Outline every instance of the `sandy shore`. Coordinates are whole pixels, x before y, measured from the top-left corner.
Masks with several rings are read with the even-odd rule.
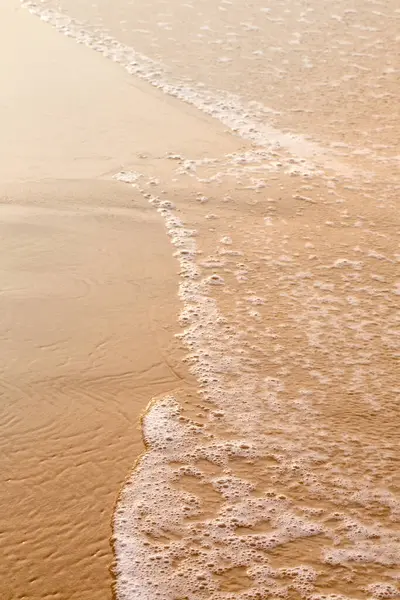
[[[115,184],[65,182],[28,185],[12,195],[13,201],[1,205],[1,361],[2,383],[1,469],[4,480],[1,507],[1,577],[5,598],[103,598],[109,595],[108,567],[111,560],[109,545],[110,518],[117,491],[135,456],[142,450],[138,416],[152,396],[183,384],[173,340],[171,325],[175,316],[175,268],[160,224],[145,208],[132,206],[132,195],[115,189]],[[91,197],[109,201],[107,210],[87,201]]]
[[[0,510],[0,596],[7,598],[96,600],[111,597],[111,518],[113,523],[116,593],[121,600],[159,597],[198,600],[217,597],[376,600],[398,597],[400,563],[398,452],[398,226],[397,123],[387,101],[396,88],[392,49],[398,12],[388,0],[382,13],[366,2],[350,10],[337,0],[332,16],[316,2],[305,11],[288,0],[266,8],[260,0],[247,6],[163,2],[155,0],[143,8],[122,0],[89,4],[68,0],[25,2],[36,17],[21,9],[18,0],[8,0],[0,9],[1,140],[0,145],[0,357],[1,364],[0,467],[4,480]],[[138,418],[154,396],[142,424],[148,450],[130,471],[143,447]],[[358,96],[360,104],[342,102]]]
[[[161,219],[139,194],[111,177],[123,168],[145,168],[156,161],[162,171],[166,152],[189,152],[204,156],[212,149],[234,149],[236,144],[231,137],[188,108],[182,109],[156,91],[132,80],[121,68],[61,35],[21,8],[17,0],[7,0],[0,9],[0,78],[2,90],[0,157],[0,258],[1,284],[0,306],[1,446],[2,500],[0,504],[0,573],[2,598],[46,598],[90,600],[111,597],[110,519],[118,491],[142,446],[138,417],[153,396],[191,384],[180,363],[180,349],[174,337],[177,311],[177,268]]]

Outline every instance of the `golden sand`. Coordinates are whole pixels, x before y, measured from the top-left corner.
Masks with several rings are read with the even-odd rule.
[[[179,346],[173,336],[177,317],[177,268],[160,218],[139,194],[111,177],[127,165],[164,165],[166,151],[209,153],[210,148],[238,146],[220,129],[211,129],[207,119],[168,101],[160,93],[133,81],[127,74],[92,51],[75,44],[29,14],[16,0],[10,0],[0,6],[0,77],[2,82],[0,160],[0,257],[1,471],[3,480],[0,507],[0,596],[8,600],[16,598],[102,599],[111,597],[111,518],[118,491],[136,456],[143,450],[138,417],[152,397],[186,385],[190,379],[181,364]]]
[[[395,96],[397,70],[393,58],[398,13],[390,1],[336,5],[327,13],[322,6],[214,3],[154,2],[145,7],[125,2],[45,1],[37,11],[61,8],[84,23],[64,25],[57,13],[52,24],[84,43],[80,46],[9,1],[1,11],[1,77],[8,82],[4,103],[4,134],[0,143],[2,189],[1,248],[2,294],[0,298],[4,446],[5,500],[1,504],[1,566],[6,598],[110,598],[110,522],[113,517],[117,598],[242,598],[303,600],[338,597],[377,600],[398,595],[400,544],[398,525],[400,517],[397,438],[398,354],[398,228],[395,105],[386,106]],[[138,56],[140,79],[125,73],[132,57],[126,44],[167,65],[166,72]],[[129,475],[142,449],[138,417],[155,395],[143,421],[148,451]],[[235,114],[237,100],[220,96],[217,88],[242,95],[242,121]],[[166,89],[167,80],[193,77],[180,88]],[[187,101],[183,103],[151,87],[144,79]],[[228,124],[246,139],[227,133]],[[195,109],[200,107],[225,125]],[[265,103],[246,106],[245,99]]]

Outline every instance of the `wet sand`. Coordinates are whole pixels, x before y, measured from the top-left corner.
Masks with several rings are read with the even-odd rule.
[[[6,15],[42,48],[41,60],[28,57],[44,80],[34,104],[43,121],[17,135],[8,118],[8,145],[19,142],[13,160],[7,162],[4,220],[10,254],[4,267],[17,318],[6,320],[5,355],[17,357],[6,369],[29,396],[16,404],[19,390],[7,394],[15,412],[32,405],[30,397],[49,398],[37,411],[45,419],[60,406],[94,407],[84,420],[69,411],[68,437],[46,426],[62,449],[51,461],[52,468],[85,493],[71,497],[71,485],[62,496],[38,467],[53,440],[50,436],[26,471],[42,483],[34,497],[35,529],[47,523],[40,494],[46,489],[58,507],[52,514],[57,524],[29,537],[30,545],[4,543],[15,582],[9,597],[27,595],[27,578],[18,571],[28,554],[38,597],[107,597],[110,591],[106,569],[113,561],[108,544],[112,506],[125,475],[113,519],[117,599],[324,599],[378,600],[398,596],[400,541],[398,526],[400,515],[396,421],[398,417],[398,178],[393,114],[384,110],[385,100],[393,97],[391,52],[396,14],[391,2],[371,2],[349,8],[336,1],[332,15],[315,6],[289,8],[284,1],[273,7],[222,2],[216,7],[205,0],[179,37],[181,11],[195,10],[191,2],[167,6],[155,0],[150,11],[121,0],[114,5],[51,0],[32,9],[51,23],[46,25],[28,15]],[[130,474],[140,448],[137,416],[154,393],[159,394],[142,422],[148,450]],[[35,319],[27,319],[26,301],[45,295],[52,328],[34,310]],[[55,551],[57,568],[43,568],[42,560],[64,535],[68,552]],[[258,43],[279,36],[281,47],[257,47],[256,60],[245,53],[254,49],[254,34]],[[31,162],[33,145],[41,180],[21,174]],[[35,274],[22,277],[17,272],[36,251]],[[15,227],[29,237],[30,253],[14,241]],[[19,93],[10,94],[21,115],[30,114]],[[61,104],[48,103],[48,76],[59,85],[51,88]],[[361,93],[363,108],[340,100]],[[329,31],[331,56],[324,55],[323,31]],[[129,44],[165,64],[156,64],[123,44]],[[69,16],[46,12],[48,6],[67,9]],[[52,240],[37,232],[37,224],[53,231]],[[54,287],[36,274],[49,269]],[[93,494],[98,504],[95,517],[88,507]],[[44,126],[53,143],[34,144],[43,138]],[[257,60],[266,79],[248,65]],[[67,323],[68,343],[57,334]],[[57,390],[57,402],[40,390]],[[26,340],[40,340],[41,353]],[[132,253],[143,257],[132,266]],[[386,56],[383,74],[379,52]],[[330,64],[333,80],[324,77]],[[240,91],[241,99],[224,94]],[[154,356],[154,330],[159,341]],[[26,78],[13,76],[21,87]],[[64,511],[60,497],[70,502]]]
[[[110,598],[110,519],[118,490],[135,456],[142,451],[139,415],[152,396],[185,384],[169,324],[174,319],[176,270],[170,256],[160,223],[141,206],[137,206],[132,195],[107,182],[57,182],[20,184],[9,191],[10,201],[1,204],[1,410],[1,470],[3,478],[1,508],[1,585],[3,598]]]
[[[102,599],[111,597],[111,518],[118,492],[136,457],[143,449],[138,417],[153,396],[193,384],[180,360],[181,350],[175,337],[177,313],[177,268],[161,220],[139,193],[111,178],[127,164],[168,164],[163,158],[167,151],[186,151],[188,147],[202,154],[219,145],[229,148],[238,146],[221,130],[207,131],[207,118],[182,111],[157,92],[134,83],[122,70],[93,52],[65,38],[21,8],[19,2],[11,0],[0,7],[0,78],[2,82],[0,160],[0,268],[1,472],[3,481],[0,508],[0,596],[8,600],[16,598]]]

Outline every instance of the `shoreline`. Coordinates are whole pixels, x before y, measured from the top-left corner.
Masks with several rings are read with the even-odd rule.
[[[144,82],[137,79],[128,66],[131,49],[112,38],[96,49],[121,63],[124,68],[91,49],[98,35],[61,27],[64,36],[20,7],[18,0],[10,0],[0,11],[0,38],[4,46],[0,77],[5,81],[4,134],[0,146],[2,177],[0,336],[2,356],[4,465],[8,494],[0,516],[9,598],[28,594],[33,600],[51,597],[85,600],[103,598],[105,590],[125,600],[163,595],[200,600],[205,597],[263,595],[265,591],[289,598],[329,597],[332,590],[343,597],[395,597],[400,539],[393,524],[400,513],[392,462],[396,453],[396,311],[397,212],[395,180],[385,180],[393,161],[378,160],[370,134],[371,151],[353,156],[349,145],[343,155],[358,173],[325,169],[316,161],[305,161],[301,142],[292,156],[274,140],[258,148],[225,131],[215,116],[235,117],[236,108],[211,94],[205,114],[156,88],[159,74],[144,72]],[[238,127],[254,141],[250,114],[245,113]],[[150,20],[156,41],[161,22]],[[333,48],[342,46],[332,27]],[[183,88],[171,88],[172,96],[181,97]],[[136,20],[131,6],[126,18]],[[240,20],[240,7],[230,15]]]
[[[93,600],[111,595],[110,514],[119,490],[143,446],[136,421],[153,397],[193,385],[182,363],[180,344],[175,339],[179,307],[177,266],[161,219],[137,191],[111,178],[125,168],[169,173],[172,162],[163,156],[175,152],[195,157],[239,149],[239,143],[195,110],[182,110],[178,101],[166,100],[161,92],[139,82],[132,87],[132,78],[117,65],[60,34],[25,10],[17,0],[7,0],[0,10],[2,49],[0,77],[5,83],[3,136],[0,142],[2,219],[0,225],[2,232],[0,268],[3,280],[1,340],[3,471],[7,486],[0,513],[3,592],[7,598],[28,594],[32,600],[55,595],[64,600]]]
[[[107,568],[113,557],[104,550],[109,546],[111,513],[118,490],[131,466],[133,457],[143,449],[139,418],[152,396],[186,386],[185,375],[179,365],[180,350],[173,341],[171,328],[176,319],[175,268],[162,227],[152,216],[140,217],[139,222],[111,212],[109,216],[87,215],[82,216],[58,214],[54,209],[41,209],[36,205],[28,212],[20,205],[2,206],[2,247],[13,261],[13,270],[18,266],[7,230],[32,240],[32,228],[43,227],[65,228],[67,221],[84,234],[84,243],[92,246],[91,256],[97,252],[92,243],[101,236],[111,260],[118,260],[116,242],[123,252],[137,252],[141,263],[153,264],[151,284],[142,268],[130,267],[129,274],[141,287],[140,295],[128,284],[95,286],[93,270],[87,265],[81,273],[88,273],[92,283],[72,287],[66,275],[54,279],[53,291],[37,279],[31,291],[27,282],[22,288],[10,271],[7,277],[3,258],[1,262],[2,277],[8,291],[2,298],[2,328],[9,328],[7,339],[2,334],[2,350],[8,364],[2,363],[3,424],[2,429],[3,475],[7,480],[1,512],[3,534],[1,538],[2,568],[5,593],[13,597],[28,589],[32,598],[41,598],[55,588],[65,598],[104,597],[109,587]],[[62,245],[62,268],[76,269],[76,262],[66,254],[84,247],[79,233],[75,232],[71,241]],[[148,298],[160,315],[153,315],[150,329],[146,322]],[[110,264],[98,257],[97,266],[107,278],[111,276]],[[128,273],[126,264],[115,269],[113,264],[112,279]],[[175,363],[182,379],[177,379],[168,366]],[[119,239],[108,235],[110,218]],[[51,264],[60,264],[59,253],[52,251]],[[37,311],[35,297],[39,297],[44,315]],[[40,259],[31,253],[29,260],[38,267]],[[152,256],[156,245],[163,258]],[[117,197],[133,197],[119,189]],[[56,198],[60,202],[63,197],[59,187]],[[136,236],[137,241],[126,241],[126,236]],[[94,219],[95,234],[88,226]],[[124,304],[113,297],[125,297]],[[158,348],[152,348],[156,334]],[[170,356],[164,363],[163,352]],[[58,233],[53,241],[61,240]]]

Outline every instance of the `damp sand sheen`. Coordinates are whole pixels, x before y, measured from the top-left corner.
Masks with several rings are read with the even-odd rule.
[[[1,598],[159,600],[369,599],[396,598],[400,593],[400,522],[398,438],[400,259],[398,206],[399,179],[398,58],[400,10],[393,1],[263,2],[153,0],[147,3],[64,0],[35,2],[8,0],[0,7],[2,99],[1,180],[1,432],[0,586]]]

